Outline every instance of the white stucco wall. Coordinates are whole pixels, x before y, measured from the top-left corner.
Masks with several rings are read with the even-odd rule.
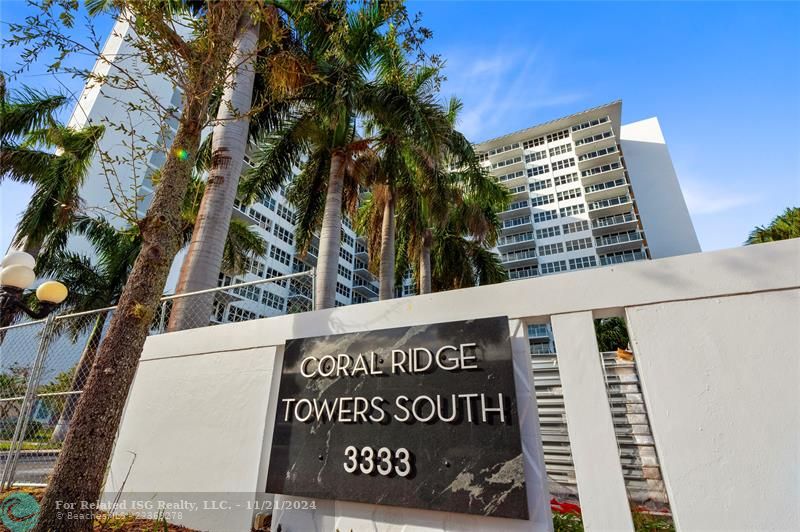
[[[634,263],[502,284],[278,317],[162,335],[148,338],[120,431],[106,488],[110,497],[118,491],[173,497],[181,493],[236,493],[250,496],[264,488],[277,378],[282,344],[289,338],[501,315],[511,317],[516,362],[528,357],[514,318],[539,322],[553,315],[556,346],[565,346],[560,357],[586,357],[592,348],[589,312],[596,317],[627,311],[656,446],[677,523],[684,530],[789,529],[800,520],[795,502],[800,499],[797,450],[800,439],[798,412],[798,356],[800,312],[800,239],[715,252]],[[274,516],[298,530],[360,530],[540,530],[534,523],[319,500],[317,512]],[[601,468],[591,445],[574,446],[576,476],[588,531],[609,529],[605,508],[627,506],[624,490],[602,490],[604,474],[612,482],[611,431],[571,426],[582,422],[583,386],[577,384],[564,394],[571,437],[588,438],[606,450]],[[246,530],[253,512],[223,513],[210,511],[197,513],[181,523],[204,530]],[[579,360],[560,361],[563,386],[586,382],[592,375]],[[609,416],[607,402],[593,401],[598,420]],[[525,432],[526,449],[540,445],[537,434]],[[539,480],[529,466],[525,475],[529,487]],[[518,392],[526,393],[523,379],[517,381]],[[598,386],[584,388],[599,397]],[[540,502],[548,494],[534,491]],[[534,463],[537,457],[529,452],[525,456]]]
[[[660,258],[697,252],[701,250],[680,186],[670,155],[657,118],[653,117],[648,119],[620,126],[620,142],[650,251],[653,258]]]
[[[683,530],[745,530],[774,531],[797,530],[800,525],[800,327],[800,289],[682,302],[666,303],[628,309],[627,315],[657,449],[677,526]]]

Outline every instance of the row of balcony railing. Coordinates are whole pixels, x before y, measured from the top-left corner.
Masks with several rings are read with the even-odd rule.
[[[633,230],[628,232],[606,235],[600,237],[596,237],[596,246],[598,247],[607,246],[629,242],[639,242],[643,240],[643,236],[640,231]]]
[[[602,157],[609,154],[618,153],[618,149],[615,144],[606,148],[604,148],[590,152],[584,154],[579,156],[579,161],[585,161]]]
[[[612,188],[623,186],[627,184],[626,178],[619,178],[617,179],[608,181],[588,186],[585,187],[585,192],[588,194]]]
[[[589,203],[588,208],[589,212],[601,209],[632,202],[629,195],[626,194],[621,196],[601,200]]]
[[[504,262],[512,262],[516,261],[536,258],[536,252],[534,248],[523,250],[518,251],[505,253],[501,255],[501,260]]]

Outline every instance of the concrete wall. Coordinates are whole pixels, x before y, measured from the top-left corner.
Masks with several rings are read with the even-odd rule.
[[[653,258],[660,258],[697,252],[701,250],[680,186],[672,161],[657,118],[652,118],[624,125],[620,132],[620,142],[650,251]]]
[[[631,529],[621,478],[615,444],[607,398],[593,379],[601,379],[600,365],[592,365],[591,318],[627,312],[662,470],[679,527],[686,530],[791,529],[800,519],[796,503],[800,498],[797,451],[800,440],[797,381],[800,310],[799,240],[636,263],[502,284],[279,317],[152,337],[147,342],[119,435],[106,488],[110,497],[118,491],[178,498],[181,493],[236,493],[248,499],[263,488],[268,461],[277,373],[283,343],[289,338],[501,315],[510,316],[517,363],[527,356],[517,319],[539,322],[552,315],[574,460],[587,530]],[[546,524],[318,500],[316,512],[276,513],[285,530],[371,529],[480,530],[541,530]],[[199,512],[182,524],[212,530],[246,530],[254,511]],[[527,485],[539,482],[537,452],[528,451]],[[539,438],[529,423],[523,439],[527,449],[537,449]],[[547,494],[539,493],[533,503],[547,499]],[[523,378],[516,385],[527,394]],[[545,518],[547,509],[533,515]]]

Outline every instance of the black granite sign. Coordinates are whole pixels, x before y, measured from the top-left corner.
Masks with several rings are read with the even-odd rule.
[[[266,492],[272,493],[430,509],[528,520],[528,512],[509,334],[508,317],[498,317],[293,340],[286,343]]]

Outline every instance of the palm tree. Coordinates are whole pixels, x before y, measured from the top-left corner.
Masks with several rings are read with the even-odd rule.
[[[321,5],[311,17],[299,14],[306,7],[301,3],[286,2],[299,42],[304,43],[306,55],[315,70],[291,114],[281,128],[264,136],[253,154],[254,168],[248,173],[243,189],[246,196],[252,199],[270,194],[291,175],[293,168],[303,166],[289,188],[289,198],[298,208],[296,243],[301,254],[306,252],[315,233],[319,230],[319,246],[315,303],[318,309],[334,307],[343,209],[354,215],[358,203],[359,177],[363,175],[364,168],[362,156],[371,149],[372,139],[361,138],[355,131],[359,117],[394,104],[366,77],[373,67],[378,43],[384,38],[379,31],[392,14],[392,9],[378,3],[370,3],[349,13],[345,2],[331,2]]]
[[[438,69],[433,67],[412,67],[404,58],[394,36],[390,35],[382,44],[377,70],[377,84],[384,100],[393,102],[392,106],[378,107],[366,123],[365,134],[376,139],[375,148],[377,155],[370,171],[368,183],[372,189],[370,201],[359,219],[359,232],[368,235],[368,250],[373,270],[379,270],[381,300],[392,298],[394,292],[395,260],[396,206],[401,195],[418,193],[414,185],[414,175],[416,167],[427,167],[441,160],[451,138],[453,125],[447,110],[436,101],[436,81],[439,75]]]
[[[63,249],[48,250],[39,263],[40,275],[59,278],[70,287],[70,295],[62,308],[70,312],[82,312],[116,305],[134,262],[142,246],[141,234],[136,226],[120,230],[102,218],[81,217],[75,220],[71,233],[84,236],[92,246],[94,259]],[[242,220],[234,220],[229,224],[227,237],[224,241],[222,268],[224,272],[235,275],[243,271],[248,257],[264,255],[266,248],[265,241]],[[91,322],[73,321],[72,336],[76,339],[88,326],[91,330],[74,374],[71,389],[75,391],[82,389],[94,362],[108,314],[101,311]],[[183,236],[185,246],[194,232],[194,225],[205,185],[198,177],[194,178],[186,198],[182,215],[184,221]],[[68,397],[52,436],[55,441],[63,441],[79,397],[73,394]],[[204,315],[205,326],[211,313],[210,308]]]
[[[234,51],[229,59],[230,75],[223,88],[214,129],[204,144],[210,151],[207,185],[198,212],[194,232],[182,265],[175,292],[182,293],[214,287],[223,261],[224,237],[228,230],[248,142],[263,124],[271,120],[264,115],[275,111],[268,108],[259,112],[254,127],[250,127],[250,115],[257,75],[256,65],[260,27],[267,28],[280,37],[282,23],[275,7],[268,7],[256,13],[250,11],[244,14],[240,22],[242,29],[234,42]],[[170,326],[172,331],[204,325],[204,313],[198,305],[203,305],[211,312],[211,297],[192,302],[192,313],[187,309],[187,300],[176,300],[172,312]],[[295,69],[282,70],[272,69],[268,82],[277,87],[285,87],[297,78]],[[279,44],[262,51],[261,62],[268,62],[270,54],[277,54],[281,48]],[[259,84],[261,90],[270,85],[262,79]],[[268,23],[261,26],[260,19],[266,17]],[[286,68],[288,61],[282,61],[281,65]],[[280,79],[276,79],[276,72],[280,72]]]
[[[66,97],[46,95],[27,88],[10,98],[6,90],[5,80],[0,74],[0,181],[4,178],[34,184],[34,190],[31,201],[21,217],[12,244],[36,257],[47,236],[69,227],[70,220],[80,207],[79,191],[85,179],[96,145],[105,130],[102,126],[91,126],[78,130],[62,126],[56,123],[52,114],[66,101]]]
[[[766,226],[758,226],[752,230],[745,244],[748,245],[775,241],[800,237],[800,207],[791,207],[786,209],[783,213],[777,216]]]
[[[25,87],[13,96],[9,94],[4,76],[0,72],[0,182],[5,178],[23,182],[32,182],[36,176],[40,174],[52,158],[53,154],[27,148],[23,148],[19,145],[20,139],[25,139],[30,132],[36,131],[56,125],[53,113],[66,102],[66,97],[59,95],[47,95]]]

